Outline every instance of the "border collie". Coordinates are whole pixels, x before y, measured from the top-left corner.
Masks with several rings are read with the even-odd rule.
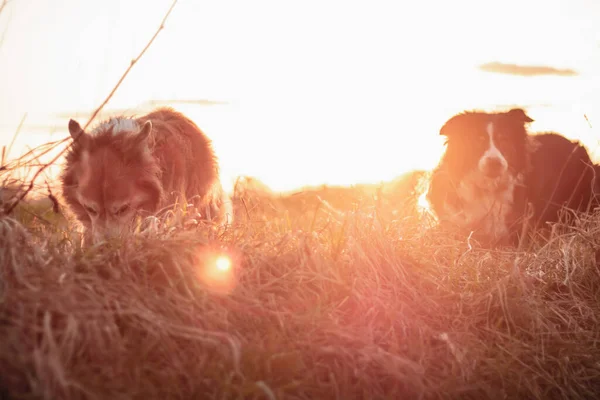
[[[450,118],[440,130],[440,134],[446,137],[446,150],[432,175],[427,198],[442,225],[450,225],[473,232],[474,236],[485,243],[517,244],[525,220],[531,228],[558,221],[563,206],[576,210],[583,210],[594,204],[595,178],[593,164],[586,150],[577,142],[573,142],[555,133],[532,135],[527,134],[526,124],[534,121],[521,109],[516,108],[506,112],[489,113],[476,111],[466,111]]]

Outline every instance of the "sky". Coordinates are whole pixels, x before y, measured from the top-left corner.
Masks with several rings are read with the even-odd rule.
[[[290,190],[304,185],[364,183],[388,180],[413,169],[433,168],[444,150],[439,128],[455,113],[472,108],[492,110],[516,106],[524,107],[533,119],[532,130],[554,130],[581,141],[596,155],[600,130],[600,2],[592,0],[511,0],[501,1],[465,0],[406,2],[401,1],[265,0],[179,0],[153,45],[133,69],[107,105],[104,116],[120,113],[140,114],[157,105],[170,105],[190,116],[212,140],[220,160],[225,187],[229,187],[237,175],[252,175],[276,190]],[[155,32],[172,1],[111,0],[95,1],[67,0],[10,0],[0,19],[0,145],[9,145],[21,120],[26,119],[11,151],[13,157],[43,142],[66,138],[68,117],[85,123],[91,111],[101,104],[126,69]]]

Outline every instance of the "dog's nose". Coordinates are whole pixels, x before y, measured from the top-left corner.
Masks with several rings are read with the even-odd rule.
[[[501,160],[497,158],[493,157],[494,158],[489,158],[485,161],[483,171],[485,175],[491,178],[493,178],[497,177],[501,174],[503,167]]]

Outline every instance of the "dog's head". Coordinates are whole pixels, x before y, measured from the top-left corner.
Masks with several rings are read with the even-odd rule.
[[[112,236],[120,234],[128,230],[137,216],[153,212],[157,207],[163,194],[162,186],[159,179],[160,169],[148,146],[148,139],[152,131],[152,122],[141,125],[132,119],[116,118],[103,123],[91,132],[85,132],[75,120],[69,120],[69,131],[75,142],[68,153],[62,180],[63,191],[67,202],[82,223],[90,227],[95,237]]]
[[[497,187],[498,183],[507,181],[510,177],[514,177],[526,167],[527,135],[525,125],[533,120],[521,109],[513,109],[507,112],[491,113],[470,111],[459,114],[448,120],[440,130],[440,134],[447,138],[447,146],[443,161],[448,171],[457,182],[468,176],[482,189]]]

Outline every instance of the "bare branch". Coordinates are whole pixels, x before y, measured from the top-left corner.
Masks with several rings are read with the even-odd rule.
[[[144,54],[154,41],[157,36],[162,29],[164,29],[164,25],[167,19],[178,0],[174,0],[171,6],[165,15],[159,27],[153,36],[138,56],[132,60],[129,66],[108,96],[104,101],[94,112],[86,124],[83,129],[84,131],[112,97],[132,68],[139,60]]]
[[[5,8],[12,0],[3,0],[0,4],[0,15],[2,14]],[[9,24],[7,23],[5,28],[1,35],[0,36],[0,46],[3,44]]]
[[[1,4],[0,2],[0,15],[4,10],[4,9],[8,4],[11,1],[7,0],[3,0]]]
[[[112,90],[106,98],[94,112],[86,124],[83,130],[87,128],[97,115],[110,100],[116,91],[134,66],[146,52],[160,32],[164,27],[165,22],[176,4],[178,0],[174,0],[164,17],[160,25],[152,37],[137,57],[133,59],[128,67]],[[50,161],[42,166],[35,174],[31,180],[29,185],[25,191],[4,211],[4,215],[9,215],[15,208],[27,195],[33,188],[36,180],[43,171],[58,160],[65,152],[69,147],[73,145],[78,138],[75,138],[70,145],[66,147]],[[59,144],[64,143],[70,139],[70,137],[66,137],[66,138],[56,143]],[[7,0],[3,0],[2,7],[9,1]]]

